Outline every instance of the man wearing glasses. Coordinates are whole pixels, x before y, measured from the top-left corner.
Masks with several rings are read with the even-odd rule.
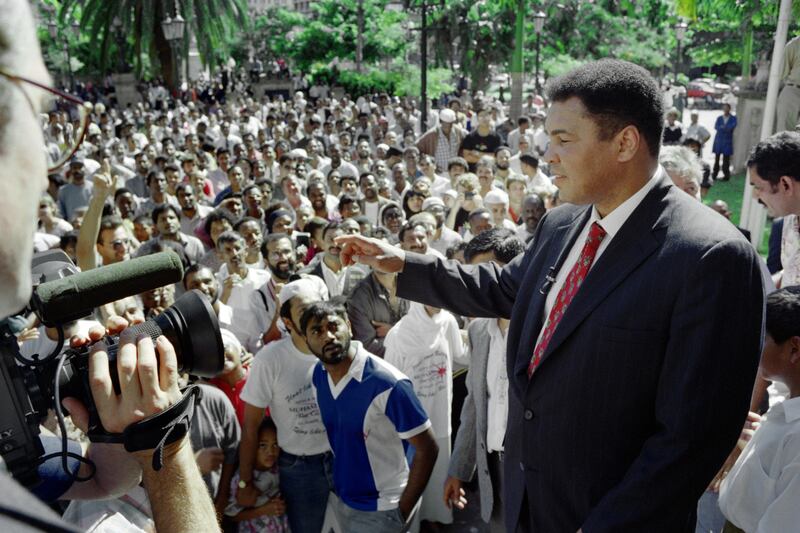
[[[36,227],[36,213],[40,196],[47,186],[48,169],[44,152],[44,141],[39,118],[49,95],[74,99],[49,88],[50,79],[43,62],[28,2],[21,0],[0,0],[0,221],[7,230],[0,245],[0,316],[7,316],[25,306],[31,292],[31,244]],[[174,404],[181,398],[176,373],[169,368],[177,364],[172,346],[161,338],[155,348],[149,339],[138,341],[123,331],[119,360],[128,359],[129,366],[119,368],[120,378],[139,383],[139,387],[125,387],[121,395],[114,394],[109,374],[108,358],[101,343],[92,352],[90,365],[94,398],[103,426],[109,431],[120,432],[127,426]],[[164,450],[162,468],[157,473],[152,467],[152,449],[129,454],[118,446],[110,446],[95,454],[111,453],[141,467],[145,489],[149,494],[156,526],[161,531],[218,531],[212,504],[201,478],[187,438],[167,446]],[[3,496],[3,504],[0,508],[0,531],[76,531],[7,475],[0,473],[0,492]],[[72,399],[65,402],[79,427],[88,420],[88,414],[80,402]],[[79,142],[65,151],[65,159],[56,162],[60,166],[73,155]],[[89,336],[98,340],[106,331],[95,330]],[[83,122],[82,131],[74,138],[81,141],[87,122]],[[115,323],[118,332],[126,322]],[[148,379],[145,374],[146,367],[153,371]],[[156,351],[162,363],[156,363]]]

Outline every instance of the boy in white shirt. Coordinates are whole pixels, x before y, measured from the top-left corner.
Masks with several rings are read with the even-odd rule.
[[[768,296],[766,306],[766,335],[759,371],[763,378],[785,383],[790,391],[789,399],[768,409],[759,427],[722,483],[719,504],[729,522],[747,532],[765,533],[783,531],[796,531],[800,516],[800,415],[800,286],[793,286],[774,292]]]

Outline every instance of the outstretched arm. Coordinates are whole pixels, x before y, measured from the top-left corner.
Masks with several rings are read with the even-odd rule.
[[[357,262],[387,273],[399,273],[397,280],[397,296],[441,308],[466,316],[497,317],[509,318],[523,271],[526,257],[522,254],[502,269],[493,263],[471,266],[463,266],[454,261],[443,261],[430,256],[406,252],[401,249],[379,240],[355,235],[336,238],[343,247],[341,256],[345,265]]]

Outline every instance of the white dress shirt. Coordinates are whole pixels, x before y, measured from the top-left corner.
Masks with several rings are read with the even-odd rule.
[[[590,266],[591,270],[612,241],[621,228],[648,193],[662,177],[663,170],[661,166],[645,185],[606,216],[601,218],[596,208],[592,206],[592,214],[575,241],[566,259],[563,263],[557,275],[554,283],[550,288],[543,311],[543,319],[542,328],[537,339],[537,345],[546,326],[548,316],[567,277],[578,259],[586,241],[592,224],[596,222],[605,230],[606,234],[596,253],[594,261]]]
[[[749,533],[767,533],[797,531],[800,520],[800,442],[800,398],[792,398],[770,408],[760,426],[723,482],[720,491],[719,505],[723,513],[730,522]]]
[[[498,319],[489,319],[488,330],[490,337],[486,372],[487,388],[487,433],[486,440],[488,452],[504,451],[504,440],[508,415],[508,380],[505,361],[507,338],[507,331],[502,331],[498,324]]]

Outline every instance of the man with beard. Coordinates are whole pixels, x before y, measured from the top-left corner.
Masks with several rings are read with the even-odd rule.
[[[258,444],[258,428],[264,416],[264,409],[269,407],[271,416],[277,428],[281,451],[278,461],[280,472],[280,489],[287,506],[287,513],[291,530],[297,533],[318,533],[322,530],[329,495],[332,488],[329,481],[332,464],[330,448],[311,385],[311,376],[317,360],[309,351],[298,325],[303,312],[308,305],[328,298],[324,283],[314,276],[287,283],[280,292],[280,316],[284,327],[289,332],[287,336],[264,347],[256,354],[249,379],[240,396],[246,402],[242,441],[240,447],[240,478],[236,495],[239,505],[254,506],[259,491],[253,485],[253,461]]]
[[[248,267],[264,270],[266,265],[262,252],[263,233],[262,228],[262,223],[257,219],[251,217],[245,216],[234,225],[234,230],[238,232],[244,239],[246,247],[246,255],[245,260]]]
[[[439,451],[431,431],[431,423],[414,391],[409,379],[392,366],[365,350],[359,341],[353,341],[345,308],[338,304],[319,302],[308,307],[302,315],[300,326],[309,349],[319,360],[313,371],[312,384],[334,458],[333,479],[337,498],[335,507],[339,522],[353,533],[368,533],[400,530],[411,514],[428,482]],[[405,451],[407,443],[414,447],[414,456],[409,469]]]
[[[290,278],[296,271],[296,255],[294,243],[286,233],[274,233],[268,235],[261,246],[261,253],[265,259],[271,278],[254,292],[250,299],[250,307],[255,326],[261,335],[261,340],[264,344],[277,333],[272,328],[276,325],[278,297],[284,285],[288,283]]]
[[[347,235],[340,222],[330,222],[323,231],[323,239],[324,253],[321,260],[305,272],[315,275],[324,281],[331,297],[340,296],[349,297],[357,284],[368,275],[368,271],[357,265],[346,267],[342,265],[339,256],[341,248],[335,241],[336,237]]]
[[[217,280],[223,288],[220,298],[222,302],[230,306],[233,311],[233,320],[230,328],[244,346],[252,352],[259,344],[261,334],[251,313],[250,303],[253,292],[269,281],[270,274],[264,270],[248,267],[245,260],[246,252],[245,241],[239,233],[232,231],[225,231],[217,240],[217,248],[225,264],[217,275]]]
[[[433,233],[429,243],[430,247],[444,255],[448,249],[456,245],[462,241],[462,237],[456,232],[445,225],[446,216],[445,215],[445,206],[443,200],[437,197],[431,197],[424,200],[422,207],[423,211],[431,213],[436,220],[436,228]]]
[[[188,183],[181,183],[176,188],[176,195],[181,208],[180,221],[180,227],[182,232],[189,235],[194,235],[195,229],[202,224],[205,218],[213,209],[209,206],[201,205],[197,204],[193,186]]]
[[[142,244],[136,252],[134,257],[140,257],[153,253],[155,247],[165,241],[172,241],[181,245],[191,263],[196,263],[205,254],[205,250],[201,241],[197,238],[193,236],[185,234],[180,231],[179,212],[177,208],[170,204],[160,204],[152,211],[152,220],[158,230],[158,237],[153,238]]]
[[[511,150],[507,147],[500,147],[495,153],[495,179],[501,181],[505,184],[507,179],[515,173],[510,168]]]
[[[356,149],[357,161],[356,159],[355,165],[360,175],[364,173],[369,172],[373,164],[373,161],[371,157],[371,153],[369,141],[361,139],[358,143]]]
[[[221,328],[229,329],[233,318],[233,311],[231,307],[219,300],[219,285],[212,270],[208,267],[198,263],[192,265],[185,271],[183,280],[184,290],[189,291],[194,289],[198,290],[207,296],[217,316]]]
[[[309,183],[307,190],[307,196],[314,212],[314,216],[328,220],[332,219],[327,206],[327,194],[326,189],[323,183],[317,181]]]
[[[380,210],[388,201],[379,196],[377,182],[375,176],[369,172],[365,172],[360,176],[359,185],[364,199],[359,200],[361,213],[365,215],[373,226],[378,225],[380,221],[378,217]]]
[[[546,212],[546,208],[543,201],[539,195],[532,194],[525,197],[522,204],[522,213],[523,223],[518,226],[516,233],[518,238],[527,244],[532,237],[539,222]]]

